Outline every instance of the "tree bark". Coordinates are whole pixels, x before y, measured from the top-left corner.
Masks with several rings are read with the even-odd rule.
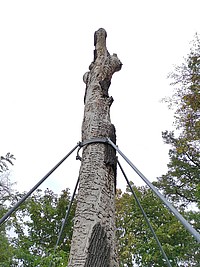
[[[116,154],[113,148],[107,144],[101,143],[92,143],[83,147],[82,160],[80,170],[80,180],[76,213],[75,215],[74,228],[68,267],[119,267],[116,253],[115,230],[115,196],[116,174]],[[84,101],[85,105],[84,116],[82,127],[82,141],[89,140],[95,138],[102,138],[107,137],[111,138],[113,142],[116,142],[115,127],[111,124],[110,115],[110,107],[113,101],[113,97],[109,97],[108,90],[111,83],[111,79],[113,74],[121,69],[122,65],[116,54],[110,55],[106,47],[106,39],[107,35],[105,30],[101,28],[94,33],[94,43],[95,47],[94,54],[94,60],[89,67],[89,71],[84,74],[83,79],[86,85],[86,89]]]

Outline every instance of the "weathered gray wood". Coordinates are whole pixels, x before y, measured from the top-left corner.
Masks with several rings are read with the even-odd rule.
[[[74,225],[74,229],[71,247],[70,256],[68,267],[115,267],[119,266],[117,261],[115,239],[115,201],[116,157],[115,151],[106,144],[98,143],[88,145],[83,148],[81,168],[80,169],[80,181],[77,206]],[[109,97],[108,90],[111,83],[111,79],[113,74],[121,69],[122,65],[116,54],[110,55],[107,50],[106,45],[106,31],[101,28],[94,33],[94,43],[95,47],[94,56],[94,60],[89,67],[89,71],[84,74],[83,79],[86,85],[84,117],[82,127],[82,141],[88,140],[94,138],[109,137],[116,143],[115,129],[110,120],[110,107],[113,101],[113,97]]]

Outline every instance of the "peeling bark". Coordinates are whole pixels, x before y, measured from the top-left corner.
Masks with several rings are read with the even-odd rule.
[[[88,145],[83,148],[82,161],[79,175],[80,179],[77,206],[74,224],[74,229],[68,267],[90,267],[94,266],[109,267],[119,267],[116,254],[115,237],[115,195],[116,173],[116,154],[113,148],[106,144],[98,143],[94,143]],[[111,79],[113,74],[121,69],[122,65],[116,54],[110,55],[107,50],[106,45],[106,39],[107,35],[105,30],[101,28],[94,33],[94,42],[95,46],[94,55],[94,60],[89,67],[89,71],[84,74],[83,79],[86,85],[86,90],[84,100],[85,105],[84,116],[82,127],[82,141],[88,140],[94,138],[110,137],[113,142],[116,142],[115,127],[111,124],[110,115],[110,107],[114,99],[109,96],[108,90],[111,83]]]

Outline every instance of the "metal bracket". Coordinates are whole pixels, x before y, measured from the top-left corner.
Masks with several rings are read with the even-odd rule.
[[[77,153],[76,160],[80,160],[81,161],[82,159],[79,154],[80,149],[84,146],[89,144],[96,143],[105,143],[109,144],[109,141],[107,137],[105,138],[93,138],[88,140],[82,141],[84,142],[79,142],[79,150],[78,148]]]
[[[95,143],[108,143],[108,138],[93,138],[89,140],[86,140],[80,143],[80,147],[82,147],[88,144]]]

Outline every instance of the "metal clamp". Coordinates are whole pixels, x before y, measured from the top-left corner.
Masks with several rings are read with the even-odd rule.
[[[105,138],[93,138],[88,140],[82,141],[84,142],[79,142],[79,150],[78,148],[77,153],[76,160],[80,160],[81,161],[82,159],[79,154],[80,149],[84,146],[89,144],[96,143],[106,143],[108,144],[109,142],[107,137]]]

